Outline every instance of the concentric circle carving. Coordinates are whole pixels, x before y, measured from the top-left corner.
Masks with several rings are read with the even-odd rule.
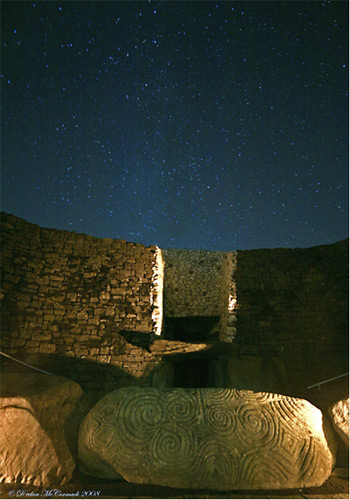
[[[116,416],[120,430],[120,440],[127,446],[131,446],[143,445],[145,441],[151,440],[154,432],[165,417],[164,397],[162,392],[155,389],[148,389],[146,390],[140,389],[126,394],[126,396],[119,401],[116,411]]]
[[[275,446],[278,440],[278,424],[272,413],[263,404],[262,408],[247,402],[247,404],[241,404],[237,409],[237,438],[243,447],[251,446],[255,448],[261,447],[268,448]]]
[[[176,473],[178,480],[181,475],[187,477],[191,472],[194,466],[194,459],[197,455],[197,439],[191,427],[180,424],[176,424],[172,422],[168,422],[159,426],[153,435],[152,441],[146,451],[143,469],[146,469],[148,474],[152,476],[161,477],[165,480],[168,476],[168,481],[172,479],[172,476]]]
[[[129,481],[185,488],[243,489],[300,487],[322,484],[331,472],[334,463],[332,453],[323,434],[322,413],[306,401],[282,396],[229,389],[159,389],[123,388],[108,395],[97,404],[82,423],[79,441],[79,456],[86,470],[106,471],[107,477],[114,471]]]
[[[206,407],[206,412],[205,421],[207,426],[212,432],[221,436],[228,436],[234,433],[236,428],[236,418],[235,414],[233,410],[221,404],[219,405],[214,405],[212,404]]]
[[[200,412],[199,391],[197,390],[174,389],[174,390],[166,392],[164,400],[165,406],[169,419],[172,421],[183,424],[194,424],[198,419]]]

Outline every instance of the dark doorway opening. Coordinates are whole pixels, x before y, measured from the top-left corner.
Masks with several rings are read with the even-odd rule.
[[[199,388],[210,387],[209,381],[210,379],[209,374],[210,370],[209,363],[210,359],[201,359],[187,358],[186,360],[180,361],[174,363],[174,387],[195,388]]]
[[[166,339],[171,340],[177,340],[187,342],[203,341],[213,336],[213,337],[217,336],[216,330],[218,329],[218,325],[220,320],[220,316],[194,316],[190,317],[164,317],[164,334]]]

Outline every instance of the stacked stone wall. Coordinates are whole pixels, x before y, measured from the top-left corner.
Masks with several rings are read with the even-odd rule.
[[[219,316],[222,310],[223,290],[225,287],[225,252],[189,250],[175,250],[162,250],[164,265],[164,317],[212,316]]]
[[[81,234],[42,228],[2,212],[1,274],[2,282],[2,349],[9,354],[24,354],[34,361],[46,359],[46,364],[49,368],[54,358],[57,365],[62,359],[62,370],[65,370],[67,358],[74,359],[70,367],[72,377],[81,380],[91,363],[110,364],[116,371],[117,378],[143,379],[150,371],[146,369],[151,357],[144,348],[127,343],[123,334],[132,331],[142,344],[142,337],[149,336],[155,326],[152,320],[151,301],[156,295],[153,273],[157,248],[127,242],[123,240],[101,239]],[[83,364],[76,364],[77,359]]]
[[[278,249],[237,251],[237,265],[234,275],[237,300],[234,311],[237,318],[235,343],[248,351],[250,346],[255,352],[279,352],[283,360],[290,384],[290,391],[297,385],[301,389],[318,382],[348,372],[348,239],[335,244],[302,249]]]
[[[234,372],[244,366],[257,367],[256,380],[268,380],[271,367],[275,366],[287,382],[286,394],[308,397],[307,386],[346,373],[348,369],[348,239],[335,244],[302,249],[275,249],[220,252],[177,250],[162,250],[120,240],[104,239],[63,231],[42,228],[2,212],[1,275],[1,350],[7,354],[51,372],[72,378],[88,389],[104,390],[127,385],[151,386],[153,375],[164,362],[170,362],[174,353],[174,341],[165,342],[161,350],[155,348],[154,340],[161,334],[163,317],[220,316],[220,334],[207,340],[198,335],[201,347],[196,346],[205,356],[217,359],[222,375],[229,365],[227,380],[236,380]],[[193,345],[185,340],[180,356],[193,356]],[[249,368],[243,378],[247,389],[252,383]],[[21,366],[6,360],[17,370]]]

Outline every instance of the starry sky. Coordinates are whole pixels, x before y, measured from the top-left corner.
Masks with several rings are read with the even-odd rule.
[[[33,1],[2,2],[1,59],[2,144],[1,153],[1,209],[42,226],[169,248],[220,250],[284,247],[305,247],[336,242],[348,236],[348,1],[140,1]]]

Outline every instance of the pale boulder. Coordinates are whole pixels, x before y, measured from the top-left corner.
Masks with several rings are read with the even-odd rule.
[[[332,405],[329,409],[329,414],[331,418],[332,423],[335,429],[349,449],[349,398],[344,399],[339,401]]]
[[[73,381],[62,377],[37,374],[28,374],[2,373],[1,379],[0,406],[0,482],[31,484],[38,486],[60,485],[70,480],[76,465],[76,443],[79,423],[87,409],[83,391],[79,385]]]
[[[120,389],[103,397],[83,420],[79,430],[78,453],[80,467],[83,472],[96,476],[110,478],[123,478],[131,482],[194,489],[207,488],[219,490],[244,489],[281,489],[319,486],[330,476],[335,460],[331,436],[324,430],[322,412],[305,400],[268,393],[256,393],[231,389],[165,389],[128,387]]]

